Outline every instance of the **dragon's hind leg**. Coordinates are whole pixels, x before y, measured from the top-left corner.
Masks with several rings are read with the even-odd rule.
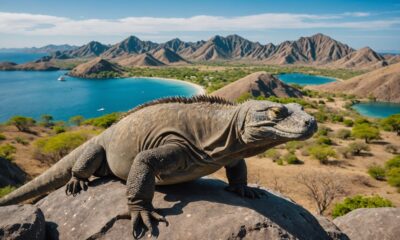
[[[67,184],[65,190],[67,195],[76,195],[82,190],[86,191],[88,187],[88,181],[89,177],[93,175],[100,169],[102,165],[106,164],[106,155],[104,149],[101,145],[96,144],[92,144],[87,146],[83,153],[80,155],[72,168],[72,176],[70,180]]]

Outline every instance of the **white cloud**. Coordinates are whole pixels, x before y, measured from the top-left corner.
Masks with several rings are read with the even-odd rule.
[[[327,14],[323,15],[307,14],[275,13],[271,13],[234,17],[211,16],[203,15],[186,18],[136,17],[131,17],[116,19],[74,19],[62,17],[24,13],[16,13],[0,12],[0,33],[7,34],[16,34],[46,36],[94,36],[99,35],[106,36],[134,34],[139,33],[152,34],[178,31],[179,32],[231,31],[244,31],[278,29],[297,29],[330,28],[365,29],[376,29],[389,28],[400,23],[400,19],[350,21],[345,17],[358,17],[358,19],[369,16],[369,13],[359,12],[351,12],[339,14]]]

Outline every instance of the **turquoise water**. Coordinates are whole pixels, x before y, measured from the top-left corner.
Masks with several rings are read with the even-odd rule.
[[[17,64],[25,63],[37,60],[44,56],[49,55],[45,53],[32,53],[12,52],[0,52],[0,62],[6,61],[18,63]]]
[[[336,79],[328,77],[317,76],[298,73],[289,73],[285,74],[280,74],[276,76],[282,81],[288,84],[292,84],[305,85],[318,85],[336,81]]]
[[[176,81],[169,81],[157,79],[135,78],[107,79],[96,80],[90,79],[80,79],[67,76],[65,82],[57,81],[58,77],[66,72],[64,71],[0,71],[0,123],[15,115],[20,115],[33,117],[37,119],[44,114],[49,114],[58,120],[67,120],[72,116],[81,115],[87,118],[99,116],[109,113],[128,110],[135,106],[151,100],[167,96],[191,96],[196,94],[197,90],[194,86],[184,82]],[[102,107],[105,111],[96,111]]]
[[[380,102],[367,102],[365,103],[361,103],[353,105],[352,108],[353,108],[361,114],[365,116],[377,118],[384,118],[394,114],[399,114],[400,112],[400,104],[396,103]]]

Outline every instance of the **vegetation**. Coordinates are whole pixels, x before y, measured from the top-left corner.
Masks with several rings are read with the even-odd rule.
[[[400,192],[400,155],[398,155],[393,158],[389,160],[385,163],[386,173],[386,178],[388,183],[392,186],[397,187]]]
[[[107,128],[109,127],[119,119],[120,114],[118,113],[113,113],[105,115],[95,118],[88,119],[83,122],[83,124],[88,125],[92,125],[98,127]]]
[[[12,186],[6,186],[2,188],[0,188],[0,198],[5,196],[15,190],[16,188]]]
[[[383,129],[387,131],[392,131],[396,132],[399,137],[400,135],[400,114],[394,114],[382,120],[381,121],[380,123]]]
[[[13,154],[16,153],[16,149],[13,145],[9,144],[3,144],[5,145],[0,145],[0,157],[1,157],[8,160],[12,161],[13,159]]]
[[[311,156],[320,161],[320,163],[325,164],[328,162],[329,157],[336,157],[336,153],[334,149],[332,147],[324,145],[315,145],[308,148],[308,151]]]
[[[84,117],[79,115],[78,116],[74,116],[69,119],[69,123],[73,125],[80,126],[84,121]]]
[[[319,136],[321,137],[318,137],[316,142],[319,144],[324,145],[332,145],[333,143],[333,142],[329,137],[323,136]]]
[[[381,138],[380,137],[380,134],[379,129],[373,126],[368,123],[361,123],[355,125],[352,130],[352,136],[356,138],[364,139],[366,143],[368,143],[372,140]]]
[[[340,139],[346,140],[350,138],[351,136],[351,131],[347,129],[339,129],[336,134],[336,137]]]
[[[18,136],[16,138],[15,136],[15,141],[20,144],[24,145],[28,145],[29,143],[25,138]]]
[[[354,123],[353,120],[349,119],[344,119],[343,122],[344,125],[348,127],[352,127]]]
[[[275,162],[279,160],[281,157],[281,156],[280,152],[275,149],[270,149],[268,150],[264,153],[258,156],[263,157],[267,157],[271,159]]]
[[[0,141],[6,140],[6,136],[4,134],[0,133]]]
[[[386,151],[393,154],[397,154],[399,150],[399,147],[393,144],[389,144],[385,146],[385,151]]]
[[[342,216],[355,209],[362,208],[370,208],[389,207],[393,207],[393,205],[391,201],[382,197],[375,195],[377,196],[364,197],[366,196],[357,195],[353,197],[351,197],[345,198],[343,202],[335,204],[335,205],[332,212],[332,216],[335,218],[341,216]]]
[[[57,125],[59,126],[55,126],[54,125],[53,130],[56,134],[62,133],[66,131],[65,127],[62,125]]]
[[[95,79],[95,78],[99,79],[112,78],[118,78],[124,76],[121,73],[112,71],[102,71],[98,73],[93,73],[86,76],[84,77],[86,78],[90,78]]]
[[[19,131],[24,132],[30,132],[30,127],[34,126],[35,122],[35,121],[33,118],[21,116],[14,116],[9,119],[8,123],[15,126]]]
[[[373,165],[368,168],[368,174],[373,178],[381,181],[385,180],[385,175],[386,173],[384,168],[378,165]]]
[[[296,155],[292,153],[289,153],[283,156],[283,161],[284,161],[288,164],[303,164],[303,162],[302,161],[298,159]]]
[[[366,151],[366,152],[370,151],[370,148],[368,144],[361,142],[356,141],[349,144],[348,148],[352,155],[360,155],[362,151]]]
[[[71,151],[83,143],[93,135],[97,132],[90,131],[86,131],[80,130],[82,131],[74,131],[57,134],[57,135],[36,140],[34,143],[35,149],[35,156],[37,159],[53,163],[57,161],[66,155]]]
[[[54,125],[53,120],[54,120],[52,116],[51,115],[45,114],[46,115],[42,115],[41,118],[40,125],[41,125],[45,127],[50,127]]]

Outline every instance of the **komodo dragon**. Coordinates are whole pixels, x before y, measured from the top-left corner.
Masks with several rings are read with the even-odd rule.
[[[15,204],[25,200],[45,194],[66,184],[66,193],[74,195],[88,188],[88,178],[92,176],[115,176],[126,181],[128,206],[132,221],[134,236],[137,223],[141,219],[150,232],[154,231],[150,220],[167,221],[153,209],[152,200],[156,185],[174,184],[193,180],[212,173],[225,166],[229,183],[228,190],[249,198],[259,197],[261,191],[247,186],[247,171],[244,159],[263,152],[272,147],[293,140],[303,140],[311,137],[317,128],[316,121],[297,104],[282,104],[266,101],[248,101],[237,105],[221,98],[202,95],[190,98],[175,97],[156,100],[137,107],[131,110],[118,122],[110,127],[101,134],[89,140],[74,150],[45,172],[0,200],[0,205]]]

